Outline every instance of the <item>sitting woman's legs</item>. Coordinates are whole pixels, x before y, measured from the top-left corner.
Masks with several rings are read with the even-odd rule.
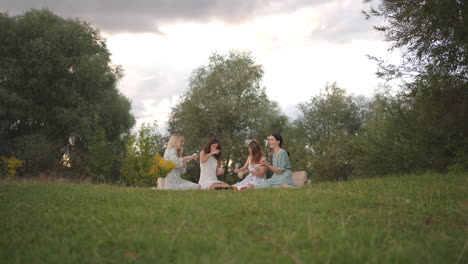
[[[219,183],[214,183],[210,186],[210,190],[214,190],[217,187],[229,187],[227,188],[232,187],[228,184],[223,182],[217,182]]]

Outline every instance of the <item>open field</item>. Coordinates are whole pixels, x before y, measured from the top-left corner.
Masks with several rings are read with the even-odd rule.
[[[252,263],[468,263],[468,175],[427,173],[420,175],[398,176],[337,183],[322,183],[295,189],[280,189],[233,191],[157,191],[140,188],[128,188],[106,185],[46,183],[3,181],[0,185],[0,262],[5,263]]]

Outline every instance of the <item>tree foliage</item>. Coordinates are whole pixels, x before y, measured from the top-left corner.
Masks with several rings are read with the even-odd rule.
[[[428,169],[444,170],[448,168],[459,167],[468,171],[467,163],[463,160],[468,160],[466,150],[468,146],[468,81],[468,5],[467,1],[452,0],[407,1],[398,0],[384,0],[376,7],[371,7],[370,11],[363,11],[367,18],[374,16],[383,18],[387,24],[375,28],[383,33],[387,41],[391,42],[393,48],[402,52],[403,58],[401,65],[389,65],[379,59],[380,68],[378,74],[386,79],[401,78],[405,80],[404,89],[398,96],[398,100],[401,104],[401,117],[395,117],[400,120],[405,120],[405,125],[400,132],[400,138],[411,138],[407,143],[407,148],[416,153],[419,166]],[[366,0],[367,4],[373,1]]]
[[[0,13],[0,153],[9,156],[15,156],[26,161],[24,173],[34,174],[39,171],[50,170],[61,166],[66,159],[74,169],[83,172],[87,166],[94,162],[94,168],[98,161],[94,160],[97,149],[108,149],[108,154],[102,153],[98,155],[112,157],[111,153],[121,151],[123,136],[133,126],[134,120],[130,113],[130,102],[117,91],[116,84],[122,74],[121,68],[111,65],[110,54],[100,33],[86,23],[78,20],[64,19],[55,15],[47,10],[32,10],[16,17]],[[109,174],[111,170],[107,168],[101,168]],[[99,161],[101,167],[107,162]]]
[[[130,136],[127,142],[125,155],[123,159],[120,174],[121,175],[120,182],[126,185],[133,186],[154,186],[156,182],[156,173],[151,172],[154,157],[157,155],[162,156],[165,149],[166,138],[159,133],[157,129],[157,123],[155,122],[152,124],[147,124],[143,123],[137,133]]]
[[[345,90],[334,84],[327,84],[320,94],[311,98],[310,101],[299,105],[299,108],[302,114],[297,123],[297,129],[303,133],[304,142],[304,146],[306,150],[306,156],[309,161],[307,167],[312,168],[318,177],[325,179],[346,180],[350,176],[354,169],[354,161],[357,150],[354,141],[360,131],[363,124],[363,120],[357,103],[353,97],[345,94]]]
[[[393,49],[399,49],[403,54],[403,61],[399,68],[387,67],[393,71],[383,71],[384,75],[395,75],[400,76],[406,73],[415,73],[420,76],[429,74],[436,69],[446,75],[468,80],[468,2],[459,0],[434,0],[424,1],[385,0],[379,1],[379,5],[363,12],[367,19],[374,17],[381,17],[386,23],[382,26],[374,27],[383,33],[387,41],[392,43]],[[371,3],[373,0],[364,0],[363,3]]]

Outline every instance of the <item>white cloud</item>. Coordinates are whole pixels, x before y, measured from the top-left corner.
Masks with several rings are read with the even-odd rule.
[[[207,63],[212,52],[225,53],[232,49],[249,50],[264,68],[263,83],[270,99],[277,101],[287,114],[294,118],[297,104],[319,93],[326,83],[336,81],[340,87],[346,88],[350,93],[370,95],[380,82],[375,76],[376,66],[374,62],[367,59],[366,54],[388,57],[387,45],[372,28],[372,24],[361,16],[360,11],[364,8],[359,0],[293,0],[289,1],[271,0],[246,0],[226,1],[222,0],[190,1],[147,0],[106,2],[59,0],[16,0],[7,2],[0,10],[18,13],[30,8],[47,7],[61,15],[83,19],[104,31],[114,64],[122,65],[126,74],[118,88],[132,101],[132,111],[137,119],[137,126],[156,120],[163,130],[171,108],[187,86],[187,80],[193,70]]]
[[[166,127],[164,125],[168,120],[171,109],[178,103],[179,96],[172,96],[174,97],[166,98],[162,99],[161,101],[157,103],[152,99],[142,100],[144,111],[142,111],[137,119],[136,126],[135,124],[134,130],[138,130],[143,123],[152,124],[155,120],[158,126],[159,132],[163,134],[167,133]]]
[[[354,14],[348,20],[340,21],[338,12],[348,9],[356,13],[360,6],[346,0],[330,2],[317,8],[304,8],[289,12],[259,16],[241,24],[226,24],[222,22],[198,23],[192,22],[166,23],[159,26],[162,34],[124,34],[108,36],[108,46],[113,55],[113,62],[122,65],[126,70],[126,75],[120,85],[122,92],[130,98],[139,124],[157,119],[159,125],[164,127],[172,106],[187,87],[187,79],[195,68],[206,64],[212,52],[225,53],[231,49],[250,50],[259,63],[263,65],[265,74],[263,80],[269,98],[278,102],[285,112],[293,118],[296,114],[296,105],[309,99],[323,88],[327,82],[336,82],[351,93],[369,95],[374,91],[380,81],[375,76],[376,64],[366,58],[366,54],[385,56],[387,45],[373,32],[370,24],[362,18],[358,21]],[[311,32],[317,32],[316,36],[311,39]],[[353,31],[353,23],[357,24]]]

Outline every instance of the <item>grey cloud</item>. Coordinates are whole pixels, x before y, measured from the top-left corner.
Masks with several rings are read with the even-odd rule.
[[[133,115],[137,118],[140,118],[143,114],[145,109],[142,102],[139,100],[134,98],[130,98],[131,106],[131,111]]]
[[[204,22],[212,20],[219,20],[228,23],[236,23],[243,22],[257,14],[285,12],[305,6],[312,6],[327,2],[326,0],[294,0],[290,1],[274,0],[200,0],[196,1],[190,0],[136,0],[132,1],[122,0],[104,0],[98,1],[84,0],[80,1],[72,0],[8,0],[0,6],[0,11],[16,15],[33,8],[47,8],[61,16],[83,19],[107,32],[158,32],[158,24],[180,20],[185,21],[195,21]]]
[[[292,120],[297,119],[300,115],[301,113],[297,105],[298,104],[280,104],[280,105],[282,112]]]
[[[347,43],[355,39],[375,39],[376,35],[371,23],[365,20],[360,11],[366,7],[360,2],[355,1],[351,5],[347,6],[339,4],[333,9],[327,12],[322,14],[320,24],[324,26],[324,28],[319,28],[311,31],[310,35],[311,39],[331,42],[341,44]],[[338,1],[337,2],[342,3],[345,1]]]
[[[148,79],[137,81],[139,83],[135,86],[137,90],[131,93],[135,95],[128,97],[132,103],[132,112],[136,118],[144,118],[151,114],[147,112],[143,102],[150,99],[153,100],[152,106],[157,106],[163,100],[167,98],[172,98],[173,96],[177,96],[181,94],[187,86],[187,76],[181,72],[161,72],[162,69],[154,68],[150,71],[141,68],[141,72],[145,72],[145,75],[154,75],[154,77]],[[162,74],[158,74],[159,71]]]

